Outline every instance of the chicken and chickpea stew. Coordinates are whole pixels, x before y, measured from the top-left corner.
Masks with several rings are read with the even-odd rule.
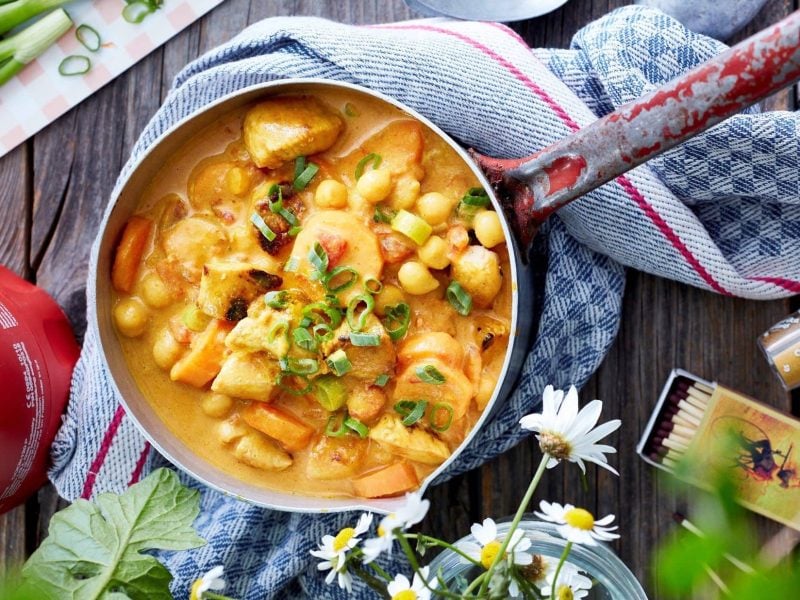
[[[152,181],[123,230],[112,264],[113,317],[126,361],[145,397],[170,430],[196,453],[223,470],[255,485],[295,494],[376,498],[395,496],[414,489],[461,444],[492,397],[509,347],[511,306],[509,255],[500,220],[471,170],[448,144],[419,122],[380,100],[334,90],[304,95],[274,96],[230,113],[187,142]]]

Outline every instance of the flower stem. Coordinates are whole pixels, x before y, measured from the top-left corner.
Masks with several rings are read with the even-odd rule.
[[[488,586],[493,571],[496,567],[505,557],[506,551],[515,531],[528,507],[528,506],[551,457],[548,453],[544,453],[537,469],[519,506],[506,536],[498,552],[486,573],[486,577],[483,582],[480,591],[482,595],[485,592]]]
[[[451,544],[439,539],[423,534],[403,534],[409,539],[418,539],[449,550],[453,552],[476,566],[480,566],[480,562],[475,560],[465,553],[455,545]]]
[[[471,582],[465,590],[463,596],[468,597],[475,587],[484,582],[488,571],[482,573]],[[480,591],[478,596],[480,598]]]
[[[452,598],[460,598],[460,596],[451,593],[447,591],[432,588],[426,577],[420,572],[420,568],[415,554],[408,540],[413,537],[417,537],[417,534],[406,534],[398,530],[395,537],[399,542],[411,565],[414,573],[419,575],[422,582],[427,589],[441,596]]]
[[[551,598],[554,599],[556,598],[556,591],[558,582],[558,578],[565,562],[570,552],[574,542],[568,542],[565,547],[563,551],[556,569],[554,576],[553,583],[551,591]]]

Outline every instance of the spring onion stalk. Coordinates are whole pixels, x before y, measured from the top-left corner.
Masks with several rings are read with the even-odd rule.
[[[411,400],[401,400],[394,405],[394,410],[400,414],[403,417],[402,422],[407,427],[412,425],[419,421],[424,416],[428,403],[426,400],[413,401]]]
[[[77,76],[87,73],[91,68],[91,61],[87,56],[81,55],[71,55],[64,58],[59,65],[58,70],[59,74],[63,76]]]
[[[443,432],[450,428],[453,420],[454,412],[451,405],[444,403],[436,403],[431,409],[428,416],[431,427],[438,432]],[[446,416],[444,422],[440,423],[439,414],[444,412]]]
[[[360,332],[366,325],[369,315],[373,312],[375,303],[371,294],[365,293],[354,297],[347,306],[346,317],[348,325],[353,332]],[[363,302],[364,307],[363,310],[358,310]]]
[[[358,434],[360,438],[364,439],[368,436],[369,430],[362,422],[352,417],[348,416],[344,421],[344,426]]]
[[[67,0],[17,0],[12,2],[3,4],[0,8],[0,34],[2,34],[50,9],[59,7],[67,2]]]
[[[328,357],[326,361],[331,371],[337,376],[341,377],[352,369],[352,365],[343,349],[339,349]]]
[[[57,9],[17,34],[0,41],[0,85],[6,83],[26,65],[41,55],[65,33],[72,27],[72,21],[66,12],[62,9]]]
[[[265,296],[265,303],[271,308],[278,310],[282,310],[286,308],[288,303],[288,293],[284,290],[280,290],[278,291],[270,291]]]
[[[319,404],[326,410],[330,412],[336,411],[343,407],[347,399],[347,390],[345,386],[338,377],[331,375],[325,375],[315,379],[316,387],[315,395]]]
[[[343,291],[351,287],[357,280],[359,276],[358,272],[353,268],[349,266],[337,266],[321,279],[327,291],[335,294]]]
[[[373,169],[377,169],[380,165],[382,161],[382,157],[380,155],[373,153],[369,153],[360,160],[356,166],[354,175],[356,180],[360,179],[367,165],[372,161]]]
[[[470,314],[473,304],[472,298],[470,294],[464,290],[462,286],[457,281],[453,280],[449,285],[446,291],[446,297],[451,305],[460,315],[465,316]]]
[[[444,376],[435,366],[428,364],[419,366],[414,370],[418,378],[423,382],[435,385],[439,385],[444,384],[446,380]]]
[[[99,51],[102,43],[99,33],[92,27],[82,23],[76,30],[76,37],[83,46],[92,52],[95,52]]]
[[[388,382],[390,378],[388,374],[382,374],[377,377],[374,382],[374,385],[381,387],[384,387]]]
[[[421,218],[405,210],[400,210],[391,221],[391,228],[405,235],[411,239],[419,246],[423,245],[431,235],[432,229],[431,225]]]
[[[380,346],[380,337],[378,334],[370,333],[360,333],[352,332],[349,337],[353,346],[362,347],[375,347]]]
[[[389,306],[384,309],[385,315],[383,323],[390,338],[394,341],[401,339],[406,333],[410,324],[411,310],[409,305],[403,302],[393,306]]]
[[[340,422],[336,415],[332,415],[327,422],[325,431],[325,435],[329,437],[342,437],[347,433],[347,429],[344,423],[344,418]]]

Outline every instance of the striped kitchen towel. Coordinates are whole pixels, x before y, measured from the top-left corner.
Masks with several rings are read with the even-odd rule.
[[[782,297],[800,291],[800,119],[793,113],[748,114],[736,117],[561,209],[542,232],[534,252],[547,256],[546,271],[537,282],[539,324],[516,391],[445,476],[450,477],[477,466],[516,444],[522,436],[517,419],[537,406],[544,385],[583,384],[600,363],[618,329],[626,265],[723,294],[765,299]],[[181,118],[226,93],[266,80],[290,77],[322,77],[364,85],[394,97],[421,112],[465,145],[499,158],[521,156],[548,145],[724,49],[721,43],[692,33],[659,11],[627,6],[580,30],[569,50],[531,50],[513,31],[499,24],[426,20],[371,27],[354,27],[311,18],[273,18],[253,25],[233,40],[192,63],[179,74],[167,99],[141,136],[125,169],[164,131]],[[339,597],[337,586],[325,586],[308,552],[322,536],[357,518],[352,514],[312,516],[267,511],[202,488],[202,510],[196,525],[209,544],[195,551],[161,555],[174,575],[173,591],[185,598],[191,581],[214,564],[225,564],[229,595],[241,598]],[[93,332],[89,331],[75,375],[71,403],[53,451],[52,480],[65,498],[90,497],[104,490],[121,490],[159,462],[115,399]],[[353,593],[368,596],[361,587]]]

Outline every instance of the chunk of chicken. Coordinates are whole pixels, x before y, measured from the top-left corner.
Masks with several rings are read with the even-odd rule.
[[[458,281],[462,286],[472,297],[475,306],[482,308],[488,308],[502,287],[502,277],[499,259],[497,254],[481,246],[469,246],[464,252],[454,257],[452,261],[451,272],[452,278]]]
[[[339,349],[344,349],[351,364],[352,368],[349,375],[372,382],[380,375],[393,373],[395,361],[395,348],[384,327],[374,315],[369,315],[361,332],[379,335],[379,346],[354,346],[350,341],[350,334],[352,330],[345,319],[340,326],[331,341],[325,343],[322,348],[324,355],[329,356]]]
[[[230,321],[241,321],[246,315],[249,304],[258,296],[279,287],[283,281],[281,277],[253,267],[250,263],[228,262],[213,260],[204,265],[197,302],[198,307],[205,313],[213,317]]]
[[[387,414],[369,431],[369,438],[388,448],[393,452],[406,457],[410,460],[430,465],[439,465],[451,455],[447,445],[425,430],[414,427],[406,427],[399,416]]]
[[[226,346],[232,350],[239,350],[249,352],[267,351],[276,359],[286,356],[289,352],[290,346],[288,335],[291,330],[292,322],[298,322],[303,308],[308,302],[308,298],[299,290],[290,289],[280,291],[280,297],[285,303],[285,307],[277,309],[270,307],[261,299],[254,301],[248,309],[247,317],[238,322],[225,340]]]
[[[269,471],[281,471],[292,465],[292,459],[290,455],[260,434],[252,432],[240,438],[233,451],[234,456],[240,461],[253,467]]]
[[[368,425],[372,424],[382,412],[386,402],[386,394],[382,388],[366,383],[362,383],[355,386],[350,392],[347,399],[347,407],[348,411],[351,416]]]
[[[219,373],[214,380],[211,387],[212,391],[228,395],[233,397],[261,401],[267,401],[275,385],[275,381],[280,371],[276,362],[269,359],[265,353],[256,353],[234,352],[226,358]]]
[[[274,169],[299,156],[305,156],[325,151],[335,143],[343,126],[342,118],[314,97],[306,96],[285,96],[266,99],[248,111],[244,121],[244,142],[251,157],[258,167]]]
[[[453,408],[453,419],[457,420],[466,414],[475,391],[472,383],[460,369],[456,369],[436,358],[429,358],[410,363],[397,375],[394,396],[395,401],[403,400],[426,399],[431,407],[440,403],[448,405]],[[445,379],[444,383],[438,384],[425,382],[419,376],[416,370],[431,366],[438,370]]]
[[[217,426],[217,433],[220,439],[223,444],[228,444],[241,438],[251,430],[238,414],[235,414],[225,420],[220,422]]]
[[[229,244],[224,230],[210,218],[206,218],[198,216],[180,220],[162,233],[162,243],[166,256],[166,260],[177,265],[180,273],[186,280],[195,283],[201,279],[203,265],[226,249]]]
[[[306,474],[309,478],[319,480],[341,480],[352,476],[361,470],[367,450],[367,441],[354,436],[347,436],[336,438],[322,435],[311,448],[306,466]]]

